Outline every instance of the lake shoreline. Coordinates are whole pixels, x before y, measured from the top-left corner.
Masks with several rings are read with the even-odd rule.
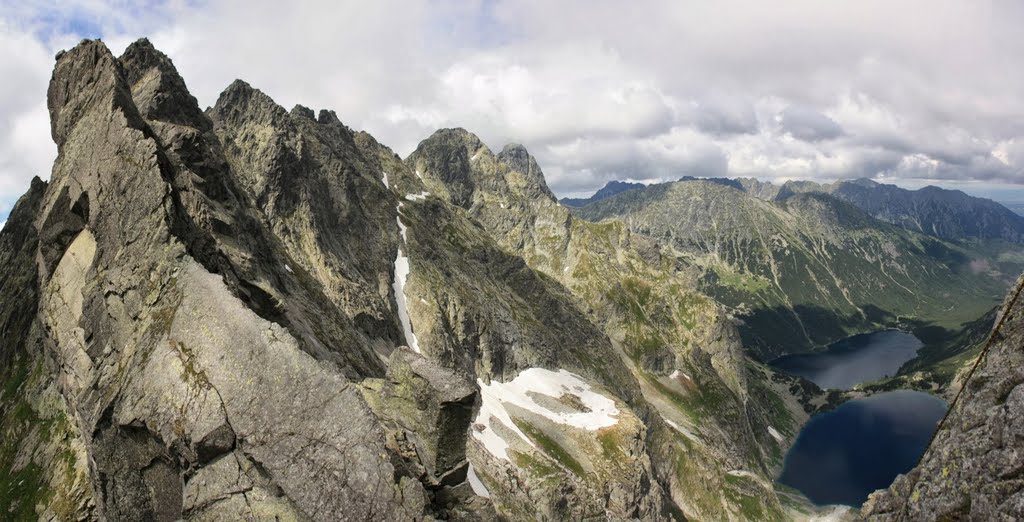
[[[817,508],[836,504],[859,508],[871,492],[888,487],[897,476],[912,469],[926,448],[939,422],[948,408],[948,403],[940,397],[913,390],[898,390],[852,400],[831,411],[815,415],[804,425],[784,459],[782,472],[776,479],[777,483],[799,490]]]
[[[932,436],[937,422],[949,407],[944,397],[932,390],[870,388],[871,383],[892,381],[906,362],[916,357],[924,343],[911,332],[900,328],[887,328],[882,330],[856,334],[833,343],[820,350],[785,355],[766,363],[775,370],[809,380],[821,389],[824,402],[802,426],[786,453],[776,483],[798,490],[817,508],[839,504],[857,509],[872,491],[888,487],[898,474],[911,469]],[[831,468],[824,463],[831,460],[844,460],[844,465]],[[872,460],[871,454],[887,455],[883,460]],[[890,408],[889,403],[904,404],[902,408]],[[909,407],[911,413],[900,412]]]
[[[911,333],[896,329],[887,329],[870,333],[855,335],[830,344],[825,351],[791,354],[774,359],[769,365],[778,370],[810,380],[824,390],[850,390],[863,383],[897,375],[903,364],[915,357],[925,344]]]

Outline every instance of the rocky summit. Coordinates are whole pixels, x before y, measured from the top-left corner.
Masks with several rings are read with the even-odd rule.
[[[736,206],[724,187],[701,188],[683,216],[642,198],[681,197],[687,188],[625,190],[573,213],[555,199],[535,158],[520,144],[495,153],[466,129],[439,129],[404,160],[371,136],[347,127],[334,112],[297,106],[288,111],[255,87],[237,79],[203,112],[167,56],[142,39],[116,58],[101,41],[86,41],[57,56],[47,98],[57,157],[49,181],[35,180],[11,212],[0,239],[0,520],[779,520],[811,517],[823,511],[774,481],[801,427],[827,400],[807,381],[778,373],[763,363],[772,329],[747,329],[732,299],[746,292],[789,305],[796,302],[789,275],[761,268],[781,266],[785,258],[759,254],[766,246],[813,266],[806,302],[855,317],[842,326],[875,322],[845,277],[892,289],[892,310],[903,314],[915,288],[948,284],[967,299],[982,300],[1002,276],[962,272],[964,246],[897,228],[824,195],[795,195],[778,204],[755,197]],[[1018,456],[1020,437],[1014,296],[920,467],[869,503],[865,515],[892,518],[1021,516]],[[774,227],[759,237],[724,212],[713,228],[696,226],[714,205],[729,205]],[[830,263],[843,244],[865,254],[840,275]],[[811,317],[792,305],[777,314],[798,325]]]

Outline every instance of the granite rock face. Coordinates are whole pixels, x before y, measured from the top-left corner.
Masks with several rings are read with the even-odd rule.
[[[1024,517],[1024,300],[1020,299],[1024,282],[1023,278],[1010,293],[977,365],[968,375],[963,387],[917,466],[908,474],[900,476],[889,489],[874,493],[862,509],[864,519],[886,521],[923,520],[1019,520]]]
[[[385,457],[383,432],[349,377],[383,371],[379,357],[315,284],[281,268],[292,260],[238,187],[206,117],[200,112],[167,59],[142,41],[132,46],[119,61],[99,42],[85,42],[58,59],[48,98],[59,156],[39,214],[39,318],[47,334],[42,344],[54,363],[54,379],[87,450],[95,516],[113,520],[254,517],[270,512],[293,518],[330,519],[343,508],[353,514],[410,517],[423,512],[424,494],[414,481],[399,481]]]
[[[0,518],[78,520],[408,520],[757,518],[785,513],[769,479],[806,413],[773,373],[745,356],[734,324],[717,303],[695,291],[691,274],[674,266],[655,244],[617,224],[595,225],[577,220],[556,202],[534,157],[517,144],[493,154],[472,133],[441,130],[405,161],[368,134],[351,130],[332,112],[283,107],[242,80],[231,83],[211,109],[202,112],[169,58],[141,39],[116,58],[100,41],[86,41],[58,55],[48,94],[52,135],[59,151],[49,183],[35,180],[0,234]]]

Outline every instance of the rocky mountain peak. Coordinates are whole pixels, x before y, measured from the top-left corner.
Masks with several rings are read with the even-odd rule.
[[[184,81],[168,56],[156,49],[148,39],[143,38],[131,44],[118,60],[124,79],[131,90],[133,99],[142,116],[147,119],[182,125],[188,125],[205,131],[210,129],[210,121],[202,115],[196,100],[189,92]]]
[[[410,168],[419,176],[435,180],[435,191],[444,190],[447,194],[447,198],[454,205],[466,208],[470,207],[478,190],[481,179],[472,169],[471,158],[478,158],[477,153],[493,161],[493,155],[477,136],[461,128],[450,128],[437,130],[429,137],[422,141],[406,161]]]
[[[435,189],[446,192],[453,203],[466,209],[479,204],[487,194],[512,204],[533,204],[541,201],[554,203],[556,199],[547,186],[542,172],[536,161],[521,144],[507,144],[497,156],[474,134],[461,128],[439,130],[422,142],[406,161],[410,167],[428,179],[436,180]]]
[[[554,201],[556,198],[547,186],[544,175],[534,157],[530,155],[526,148],[519,144],[512,143],[505,146],[498,156],[499,161],[509,166],[512,170],[523,174],[527,183],[526,188],[529,192],[528,196],[545,198]]]
[[[528,172],[530,168],[530,162],[532,158],[527,150],[523,145],[516,143],[510,143],[505,145],[497,157],[512,168],[521,172]]]
[[[879,183],[869,178],[862,177],[847,181],[847,183],[853,184],[869,188],[873,188],[879,186]]]
[[[290,114],[294,117],[304,118],[312,121],[316,121],[315,114],[313,110],[300,104],[296,104],[290,112]]]
[[[647,185],[640,183],[625,182],[616,180],[611,180],[603,187],[587,198],[564,198],[560,200],[564,205],[578,207],[594,202],[611,197],[622,192],[630,190],[643,188]]]
[[[278,122],[287,116],[287,111],[266,94],[240,79],[236,79],[221,93],[211,111],[210,117],[215,121],[230,122],[239,122],[243,120],[261,120],[270,123]]]
[[[101,40],[83,40],[80,44],[68,51],[58,54],[47,95],[47,101],[51,122],[51,134],[59,149],[66,142],[77,123],[91,110],[120,110],[134,128],[138,128],[142,125],[128,87],[121,74],[118,62]]]
[[[335,111],[326,109],[321,109],[318,114],[317,121],[322,124],[329,125],[334,125],[343,126]]]

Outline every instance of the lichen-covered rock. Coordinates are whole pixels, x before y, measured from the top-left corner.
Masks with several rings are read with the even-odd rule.
[[[420,482],[396,475],[387,455],[383,430],[349,377],[383,373],[379,356],[345,314],[307,278],[283,268],[292,259],[238,187],[207,117],[200,112],[168,59],[143,41],[133,45],[119,61],[100,42],[88,41],[59,57],[48,97],[59,154],[50,184],[39,191],[35,223],[40,240],[27,243],[35,252],[33,287],[38,294],[44,359],[54,363],[31,384],[42,391],[53,387],[68,406],[66,437],[86,458],[89,479],[75,482],[82,500],[69,511],[112,520],[282,516],[286,518],[334,520],[340,515],[410,520],[424,516],[427,500]],[[65,509],[70,494],[44,496],[32,509],[41,514]],[[18,231],[33,239],[15,215],[5,235]],[[80,460],[68,453],[69,467]],[[14,462],[12,470],[29,468]]]
[[[441,483],[445,475],[466,465],[466,436],[472,416],[477,391],[468,378],[451,370],[441,367],[408,349],[400,349],[392,354],[385,378],[376,383],[364,383],[370,386],[367,399],[370,405],[381,417],[395,422],[403,430],[397,436],[411,438],[416,451],[416,459],[424,468],[433,483]],[[464,476],[455,483],[465,481]]]
[[[34,223],[42,203],[47,184],[35,178],[28,192],[15,205],[0,235],[0,282],[4,297],[0,302],[0,393],[0,518],[16,520],[46,519],[77,520],[95,516],[95,506],[88,476],[88,460],[85,445],[68,405],[52,377],[60,363],[48,355],[44,348],[44,333],[37,314],[40,293],[36,260],[39,244]]]

